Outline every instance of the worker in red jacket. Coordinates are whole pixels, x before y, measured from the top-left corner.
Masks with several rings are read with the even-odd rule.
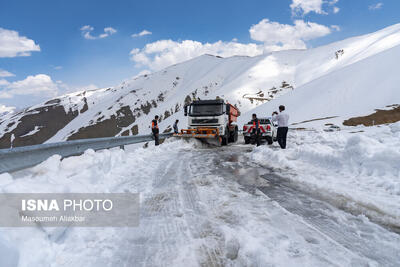
[[[153,136],[154,136],[155,144],[157,147],[159,144],[159,134],[158,121],[159,117],[157,114],[153,120],[152,119],[152,123],[151,127]]]
[[[252,114],[253,131],[253,133],[255,137],[256,141],[256,145],[259,146],[260,146],[260,121],[258,119],[256,114]]]

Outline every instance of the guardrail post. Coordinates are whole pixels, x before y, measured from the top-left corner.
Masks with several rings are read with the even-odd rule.
[[[123,146],[122,144],[119,148],[123,150],[125,150],[124,144]]]

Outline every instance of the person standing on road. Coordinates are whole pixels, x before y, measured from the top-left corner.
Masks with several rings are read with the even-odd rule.
[[[256,114],[252,114],[253,131],[254,135],[255,135],[256,143],[257,146],[260,146],[260,121],[258,119]]]
[[[277,138],[277,140],[281,148],[284,149],[286,148],[286,142],[288,130],[288,126],[289,116],[285,111],[285,106],[281,105],[280,104],[279,109],[280,113],[278,115],[278,112],[273,112],[272,115],[272,120],[278,123]]]
[[[178,121],[177,119],[173,125],[173,129],[175,134],[178,134],[178,127],[179,119]]]
[[[151,129],[152,127],[152,133],[155,141],[155,145],[158,146],[159,144],[159,134],[158,121],[159,117],[157,114],[153,120],[152,119],[152,124]]]

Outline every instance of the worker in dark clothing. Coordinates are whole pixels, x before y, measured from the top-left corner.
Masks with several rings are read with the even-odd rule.
[[[173,126],[174,133],[177,134],[178,132],[178,126],[179,120],[176,120]]]
[[[253,114],[252,117],[253,129],[253,133],[255,137],[256,145],[259,146],[260,146],[260,121],[258,119],[256,114]]]
[[[288,129],[289,116],[285,111],[285,106],[281,105],[280,107],[279,105],[279,113],[277,112],[273,112],[272,117],[273,121],[278,123],[277,138],[277,140],[279,144],[282,149],[286,149],[286,144]]]
[[[159,134],[158,121],[159,117],[157,114],[154,119],[153,121],[152,119],[152,124],[151,129],[152,127],[152,133],[155,141],[155,145],[158,146],[159,144]]]

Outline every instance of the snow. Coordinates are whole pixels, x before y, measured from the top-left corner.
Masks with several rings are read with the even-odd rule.
[[[256,108],[250,111],[259,114],[270,114],[277,109],[280,104],[285,105],[291,117],[290,119],[291,123],[298,123],[308,120],[330,117],[335,117],[335,118],[316,121],[309,123],[296,125],[296,127],[312,127],[321,129],[325,123],[334,123],[340,126],[344,120],[353,117],[368,115],[375,112],[375,109],[387,109],[388,105],[396,104],[400,103],[400,95],[398,92],[398,84],[400,84],[400,77],[397,73],[397,63],[394,59],[400,52],[400,46],[395,47],[348,66],[301,86],[277,99],[271,101]],[[250,112],[243,115],[246,117],[250,117]]]
[[[90,121],[96,121],[100,117],[104,120],[110,118],[119,109],[123,106],[130,106],[131,110],[139,109],[147,102],[151,104],[161,93],[164,99],[163,101],[157,101],[157,108],[153,104],[150,113],[146,114],[142,111],[134,112],[136,119],[132,125],[123,129],[130,128],[137,124],[139,127],[139,134],[147,134],[150,132],[149,123],[156,114],[163,115],[166,110],[173,114],[170,118],[161,122],[160,127],[164,129],[169,125],[172,125],[171,118],[179,118],[183,121],[183,114],[182,110],[184,101],[187,96],[191,96],[197,89],[197,96],[203,98],[207,97],[214,98],[218,95],[222,96],[226,90],[220,90],[220,87],[236,79],[237,75],[241,75],[251,66],[262,58],[235,57],[223,59],[208,55],[205,55],[180,64],[172,66],[162,71],[155,73],[138,77],[124,83],[109,90],[94,90],[91,95],[86,95],[89,110],[81,114],[46,142],[52,142],[64,140],[69,136],[71,132],[85,126],[90,125]],[[174,114],[177,104],[178,104],[180,111]],[[64,96],[62,104],[66,101]],[[208,89],[209,93],[205,93]]]
[[[1,237],[0,235],[0,264],[1,266],[14,267],[18,266],[19,259],[19,255],[18,250],[16,247],[12,246],[8,240],[3,239],[2,235]]]
[[[33,135],[39,131],[42,127],[43,126],[35,126],[35,128],[31,131],[24,135],[23,135],[19,137],[24,137],[28,136]]]
[[[19,261],[18,266],[46,265],[53,266],[64,264],[72,266],[97,266],[132,263],[155,266],[166,265],[187,265],[194,266],[216,264],[239,266],[255,265],[260,266],[272,265],[285,266],[309,266],[334,265],[349,266],[353,264],[377,264],[352,253],[317,231],[297,216],[288,212],[265,195],[257,191],[250,193],[234,180],[210,172],[205,166],[212,166],[218,156],[214,150],[200,148],[194,143],[188,143],[181,141],[169,141],[158,147],[151,144],[148,149],[138,148],[130,148],[125,151],[117,149],[96,152],[89,150],[82,156],[67,158],[61,161],[59,156],[54,156],[25,173],[12,175],[3,173],[0,177],[0,192],[139,192],[141,196],[141,220],[138,228],[27,228],[0,228],[0,240],[7,239],[8,248],[1,247],[0,253],[4,253],[10,247],[7,260]],[[255,155],[264,150],[256,150]]]
[[[96,121],[109,118],[122,107],[129,105],[137,119],[130,127],[137,124],[141,135],[151,132],[148,125],[154,115],[174,110],[177,104],[181,110],[160,123],[161,132],[179,118],[181,127],[186,127],[182,109],[183,100],[195,92],[202,99],[221,97],[238,106],[242,112],[238,125],[248,121],[252,112],[266,118],[281,104],[285,104],[292,123],[328,117],[334,118],[302,123],[297,127],[308,127],[306,131],[289,131],[288,149],[282,150],[275,145],[254,148],[242,145],[229,147],[232,151],[206,149],[197,143],[170,140],[157,147],[151,144],[145,149],[139,145],[127,146],[126,150],[113,149],[96,152],[90,149],[81,156],[62,159],[57,154],[35,167],[17,173],[0,175],[0,193],[45,192],[51,193],[72,192],[77,193],[136,192],[141,194],[141,220],[139,228],[0,228],[0,265],[15,266],[111,266],[123,263],[153,266],[181,265],[188,266],[226,265],[231,266],[379,266],[380,260],[366,257],[368,251],[353,251],[351,245],[338,242],[334,237],[323,232],[304,218],[288,210],[259,190],[271,185],[253,170],[272,170],[313,197],[321,199],[332,206],[332,215],[339,227],[349,225],[349,221],[361,221],[363,229],[355,228],[354,232],[345,232],[342,239],[373,240],[372,245],[387,245],[398,254],[399,237],[383,227],[400,229],[400,123],[371,127],[341,127],[343,120],[351,117],[370,114],[376,109],[400,103],[398,88],[400,77],[397,72],[397,56],[400,52],[400,23],[374,33],[307,50],[280,51],[255,57],[238,57],[222,58],[206,55],[167,68],[162,71],[133,78],[116,87],[78,92],[59,97],[65,111],[78,110],[80,114],[47,142],[65,141],[71,133]],[[267,98],[273,87],[279,89],[269,102],[245,99],[245,95],[257,98],[261,90]],[[325,132],[320,129],[328,122],[340,125],[342,130],[333,132]],[[164,99],[154,104],[147,115],[139,108],[146,103],[157,100],[161,93]],[[247,153],[237,167],[224,156],[236,156]],[[23,114],[9,115],[16,123],[6,131],[14,130]],[[9,121],[0,124],[0,132],[4,133]],[[82,113],[85,98],[89,109]],[[335,52],[342,49],[343,53],[336,59]],[[283,80],[295,88],[282,86]],[[371,230],[372,239],[363,235]],[[42,104],[24,111],[29,113]],[[41,129],[37,126],[29,135]],[[386,258],[396,258],[393,253]]]
[[[9,114],[10,114],[14,113],[15,109],[15,107],[6,106],[2,104],[0,104],[0,117],[5,116]]]
[[[308,120],[335,116],[335,118],[306,124],[306,127],[321,128],[322,124],[330,122],[340,125],[346,118],[371,114],[376,109],[400,103],[400,95],[397,90],[400,79],[397,73],[397,56],[400,48],[400,23],[377,32],[348,39],[308,50],[294,50],[275,52],[254,57],[237,56],[226,58],[204,55],[154,73],[138,76],[126,81],[115,87],[82,91],[58,97],[66,110],[81,111],[85,99],[90,110],[80,114],[46,142],[63,141],[79,129],[109,118],[124,106],[129,106],[136,120],[117,135],[137,124],[140,135],[150,133],[149,123],[155,115],[163,115],[168,110],[172,115],[160,123],[161,131],[172,125],[175,120],[179,119],[183,128],[187,125],[182,110],[186,96],[213,99],[218,96],[238,106],[242,113],[239,124],[245,123],[255,111],[260,117],[268,116],[281,104],[286,104],[291,115],[291,122],[296,123]],[[140,108],[147,103],[153,107],[147,114]],[[343,53],[337,59],[335,53],[342,50]],[[164,101],[156,101],[161,93]],[[289,85],[282,87],[283,81]],[[180,111],[175,112],[177,104]],[[1,126],[2,133],[6,126]]]
[[[330,132],[318,131],[290,131],[287,150],[281,150],[276,147],[262,146],[251,152],[251,159],[262,165],[285,170],[285,173],[289,173],[288,178],[304,187],[312,194],[317,194],[337,205],[344,201],[349,210],[364,214],[383,224],[400,227],[400,122],[389,126],[363,128],[363,132],[353,133],[349,131]]]
[[[10,138],[11,146],[12,148],[13,146],[13,141],[15,140],[15,136],[13,133]]]
[[[0,258],[0,265],[7,259],[12,266],[96,266],[130,264],[157,266],[206,266],[213,265],[248,266],[317,266],[338,265],[342,266],[369,265],[376,266],[378,262],[351,251],[316,229],[297,215],[290,213],[257,189],[248,191],[247,187],[254,183],[258,186],[268,186],[268,182],[256,177],[243,181],[237,180],[249,176],[246,170],[238,169],[230,176],[222,170],[231,168],[238,152],[245,150],[252,146],[237,145],[221,151],[205,148],[198,143],[170,140],[157,147],[151,143],[147,149],[131,147],[99,151],[88,150],[81,156],[62,159],[57,155],[26,171],[0,175],[0,193],[43,192],[81,192],[135,192],[140,193],[141,205],[140,227],[134,228],[28,228],[0,228],[0,255],[7,253],[7,258]],[[354,200],[363,201],[367,191],[375,194],[369,196],[370,202],[379,200],[376,206],[385,209],[385,214],[394,216],[398,212],[399,186],[395,179],[399,174],[399,167],[394,164],[399,153],[398,138],[400,133],[398,124],[371,132],[371,136],[381,137],[379,142],[371,137],[316,133],[310,136],[298,134],[299,144],[291,144],[286,152],[262,146],[250,154],[254,161],[296,171],[299,175],[290,178],[303,183],[343,194],[350,193]],[[400,241],[391,234],[380,234],[383,230],[364,219],[367,226],[396,249]],[[352,151],[352,155],[342,160],[343,151]],[[346,223],[346,217],[337,211],[337,217]],[[317,145],[308,148],[312,139],[317,140]],[[384,171],[375,172],[371,162]],[[349,177],[349,172],[358,173],[355,178]],[[1,245],[2,240],[7,240],[7,246]],[[233,157],[233,161],[225,160],[225,157]],[[325,173],[336,173],[332,178]],[[307,177],[300,176],[305,172],[307,167]],[[318,176],[324,174],[325,182]],[[387,154],[389,144],[393,148]],[[367,144],[366,150],[360,144]],[[316,162],[321,166],[313,166]],[[350,187],[352,191],[344,191]],[[392,203],[386,202],[390,198]]]

